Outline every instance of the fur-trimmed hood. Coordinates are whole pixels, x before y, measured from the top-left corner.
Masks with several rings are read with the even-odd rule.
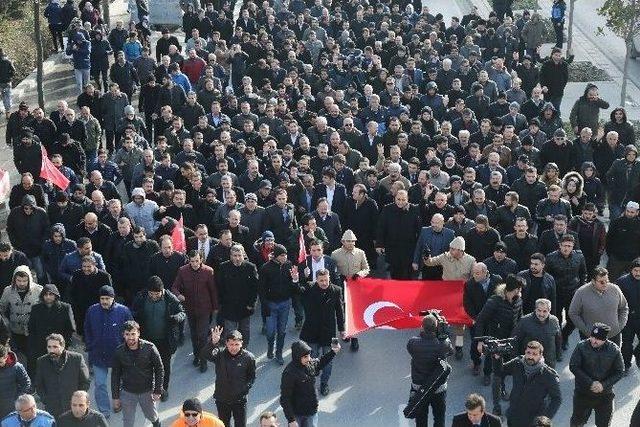
[[[583,192],[584,186],[584,179],[578,172],[572,171],[569,172],[563,177],[561,186],[564,193],[566,193],[567,185],[570,180],[576,181],[576,197],[580,197],[585,193]]]

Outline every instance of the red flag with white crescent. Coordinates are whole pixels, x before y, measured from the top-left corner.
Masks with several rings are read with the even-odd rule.
[[[393,280],[368,278],[353,280],[348,280],[345,289],[346,321],[346,332],[349,337],[364,331],[375,328],[396,329],[409,329],[421,327],[422,317],[419,312],[431,309],[440,310],[442,315],[447,319],[450,324],[462,324],[471,325],[472,321],[463,308],[463,297],[464,281],[449,281]]]
[[[297,258],[297,262],[298,264],[302,264],[306,259],[306,248],[304,236],[304,232],[302,228],[300,228],[300,234],[298,239],[299,241],[299,250]]]
[[[183,219],[182,215],[178,221],[177,221],[171,234],[171,238],[173,245],[174,250],[178,252],[185,253],[186,251],[186,239],[184,230]]]
[[[47,152],[44,146],[42,146],[41,149],[42,164],[41,167],[40,177],[52,182],[55,185],[62,190],[66,190],[69,185],[70,181],[51,161],[48,156]]]

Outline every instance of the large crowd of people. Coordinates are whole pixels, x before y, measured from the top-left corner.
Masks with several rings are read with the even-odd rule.
[[[286,0],[234,3],[182,0],[182,34],[162,26],[158,39],[150,27],[147,1],[130,1],[131,22],[106,27],[99,0],[50,0],[44,10],[56,52],[64,51],[72,63],[78,94],[76,102],[59,101],[51,113],[18,99],[13,109],[10,88],[16,69],[0,49],[0,89],[7,118],[6,140],[20,178],[8,197],[7,240],[0,244],[0,425],[106,426],[112,413],[122,411],[124,427],[133,427],[138,405],[145,419],[159,427],[158,403],[169,399],[172,356],[185,341],[192,343],[194,368],[204,372],[214,364],[217,416],[204,411],[198,398],[186,399],[176,426],[246,426],[247,397],[256,378],[256,357],[245,349],[249,341],[265,341],[268,363],[285,364],[283,353],[290,312],[301,339],[292,345],[292,359],[282,372],[280,403],[284,415],[267,412],[260,417],[260,426],[318,426],[318,399],[329,394],[332,359],[346,341],[357,352],[359,341],[345,335],[344,282],[370,276],[395,279],[464,280],[463,307],[474,323],[469,329],[457,324],[443,337],[434,316],[425,316],[420,336],[410,340],[412,395],[424,390],[443,361],[464,358],[466,338],[472,370],[492,392],[493,416],[481,395],[471,394],[453,426],[499,426],[502,414],[510,426],[549,426],[562,401],[555,364],[568,354],[575,381],[571,426],[584,426],[594,409],[598,427],[611,425],[615,383],[627,376],[640,352],[634,341],[640,333],[640,162],[633,128],[623,107],[615,108],[602,126],[599,114],[610,106],[592,83],[576,101],[563,97],[572,58],[562,56],[565,0],[555,0],[550,15],[557,42],[546,57],[541,54],[547,26],[538,12],[513,16],[510,0],[493,0],[493,12],[481,17],[476,8],[449,21],[417,0]],[[446,380],[424,397],[416,417],[417,426],[426,426],[430,406],[436,427],[445,426]],[[514,350],[501,355],[477,337],[515,338]],[[568,341],[576,328],[581,342],[572,350]],[[569,117],[562,117],[560,106],[574,101]],[[262,318],[262,331],[250,330],[253,317]],[[95,411],[87,393],[91,380],[95,389]],[[505,375],[514,376],[511,394],[504,387]],[[510,395],[509,408],[503,413],[500,402]],[[66,348],[74,341],[87,355]],[[35,392],[44,407],[36,410]]]

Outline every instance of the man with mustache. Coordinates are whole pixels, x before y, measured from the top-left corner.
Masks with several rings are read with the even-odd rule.
[[[510,396],[510,405],[506,412],[507,423],[511,427],[526,427],[531,426],[535,418],[539,416],[553,417],[559,409],[562,400],[559,384],[559,377],[556,371],[546,364],[543,357],[544,347],[537,341],[530,341],[527,345],[524,356],[517,356],[504,364],[500,355],[493,356],[497,359],[496,368],[496,374],[503,377],[507,375],[513,375],[513,386]],[[494,413],[496,413],[495,408],[499,408],[500,391],[498,382],[494,382],[493,392],[494,398]]]

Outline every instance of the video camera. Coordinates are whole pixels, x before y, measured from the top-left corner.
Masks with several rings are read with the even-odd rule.
[[[515,353],[515,347],[517,338],[513,337],[511,338],[499,339],[494,337],[488,336],[481,336],[474,338],[474,341],[483,342],[485,346],[484,349],[488,355],[494,355],[496,354],[501,356]]]
[[[430,309],[424,310],[419,312],[420,316],[424,316],[431,315],[435,317],[438,323],[436,334],[439,340],[443,340],[447,338],[451,335],[451,328],[446,318],[442,315],[440,310],[436,309]]]

